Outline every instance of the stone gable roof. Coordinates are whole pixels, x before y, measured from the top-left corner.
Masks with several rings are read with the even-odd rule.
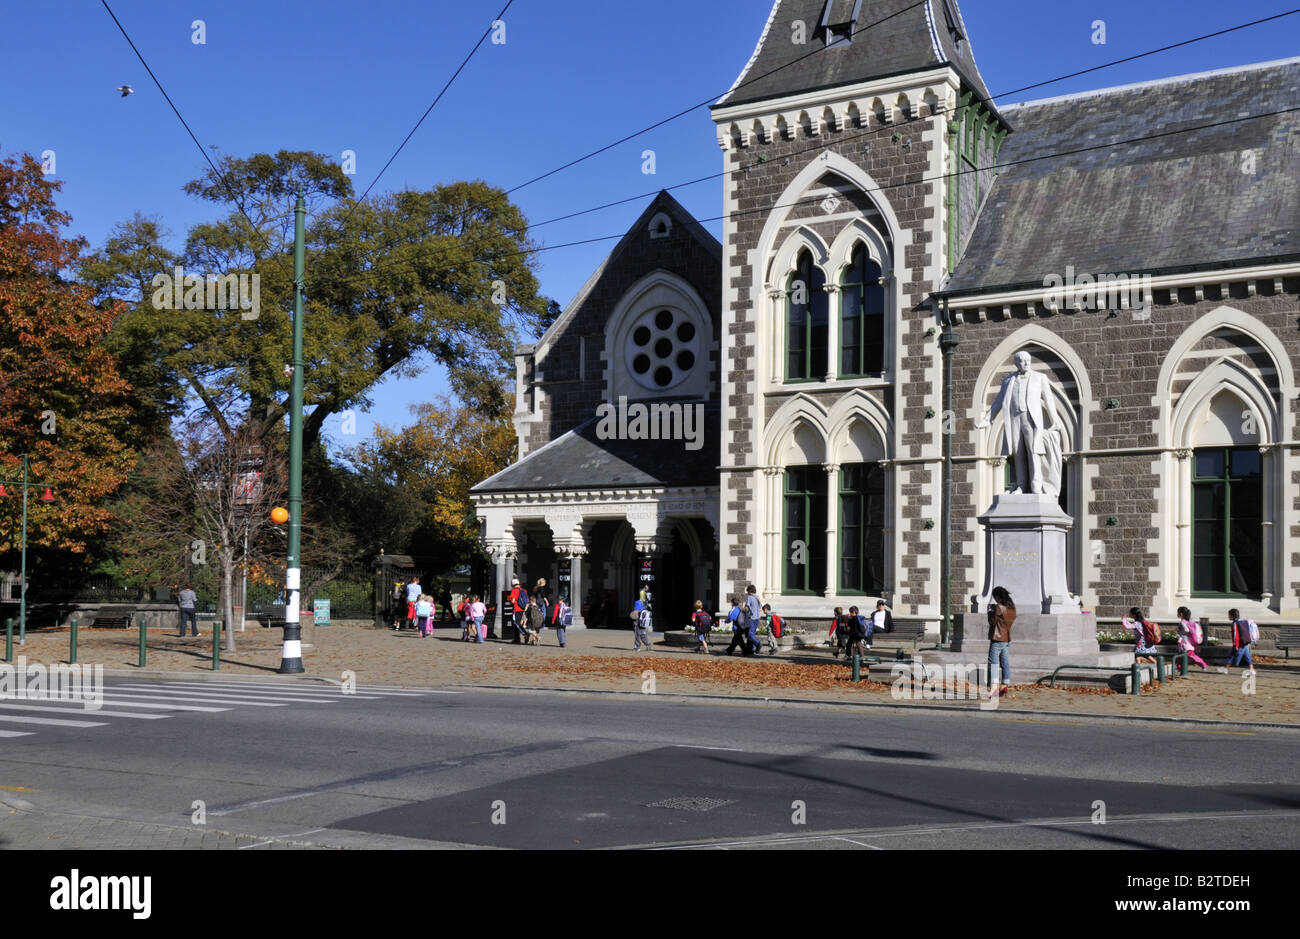
[[[969,40],[956,0],[781,0],[776,0],[753,56],[731,90],[714,107],[728,107],[863,82],[951,64],[970,88],[987,101],[989,94],[975,64]],[[827,30],[851,23],[849,41],[827,45]],[[793,40],[793,21],[805,23],[806,43],[797,45]]]
[[[1238,119],[1300,104],[1300,62],[1299,58],[1106,89],[1003,108],[1014,129],[998,154],[999,170],[959,264],[945,289],[957,293],[1030,286],[1071,265],[1079,274],[1131,274],[1239,264],[1300,254],[1300,111],[1246,122]],[[1200,130],[1077,153],[1082,148],[1213,124]]]
[[[717,410],[706,410],[702,434],[703,447],[688,451],[683,441],[600,439],[597,433],[598,420],[594,418],[564,434],[471,489],[474,494],[560,490],[590,490],[669,486],[717,486],[719,481],[720,439],[720,419]]]

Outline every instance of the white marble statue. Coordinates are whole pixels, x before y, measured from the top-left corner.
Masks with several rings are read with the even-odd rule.
[[[1062,472],[1062,425],[1056,410],[1051,389],[1045,376],[1030,369],[1031,359],[1027,352],[1021,351],[1013,357],[1018,371],[1006,378],[988,412],[975,426],[980,429],[988,428],[1000,411],[1004,411],[1006,452],[1013,466],[1014,480],[1009,492],[1019,491],[1059,497]]]

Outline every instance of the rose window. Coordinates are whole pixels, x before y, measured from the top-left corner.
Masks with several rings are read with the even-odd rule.
[[[666,309],[647,312],[635,321],[626,347],[626,362],[636,381],[645,388],[657,391],[670,389],[685,380],[693,369],[700,354],[700,338],[695,324],[683,314]]]

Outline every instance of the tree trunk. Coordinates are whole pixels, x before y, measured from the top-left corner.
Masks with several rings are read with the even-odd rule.
[[[235,580],[234,548],[226,547],[221,550],[222,578],[222,593],[221,614],[225,629],[226,639],[224,648],[226,652],[232,653],[236,651],[235,641],[233,593]]]

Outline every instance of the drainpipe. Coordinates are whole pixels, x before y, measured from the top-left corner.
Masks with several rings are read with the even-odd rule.
[[[956,420],[953,408],[953,355],[959,343],[954,330],[947,295],[935,295],[935,299],[942,304],[941,320],[943,328],[940,338],[940,346],[943,359],[943,390],[942,457],[941,548],[941,615],[940,646],[948,646],[952,637],[951,582],[952,552],[952,439],[956,429]]]

